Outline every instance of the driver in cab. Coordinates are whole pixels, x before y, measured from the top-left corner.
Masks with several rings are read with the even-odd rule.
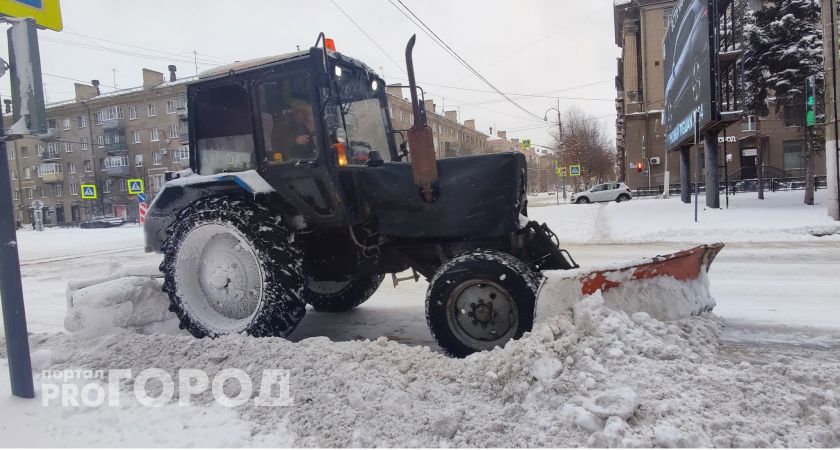
[[[284,108],[273,121],[270,133],[271,150],[273,162],[278,163],[298,159],[312,159],[315,154],[314,129],[314,118],[311,106],[307,101],[295,98],[287,102],[288,108]]]

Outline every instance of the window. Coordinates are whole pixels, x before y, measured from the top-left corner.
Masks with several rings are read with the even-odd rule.
[[[153,155],[153,165],[161,165],[162,163],[162,156],[160,152],[154,152]]]
[[[156,175],[151,177],[152,184],[155,191],[159,191],[165,183],[163,175]]]
[[[40,190],[39,188],[41,198],[46,198],[46,190],[45,185],[40,185]]]
[[[75,162],[69,162],[68,164],[67,162],[68,173],[70,174],[74,174],[76,173],[76,169]]]
[[[110,168],[127,167],[128,165],[128,158],[125,156],[112,156],[104,159],[104,164],[106,168]]]
[[[20,154],[21,158],[28,158],[28,147],[24,146],[22,146],[20,150]]]
[[[80,191],[79,188],[78,184],[74,183],[70,183],[69,185],[70,195],[74,196],[78,196]]]
[[[84,160],[83,163],[84,171],[87,172],[91,172],[92,170],[92,164],[91,160]]]
[[[166,101],[166,106],[167,114],[172,114],[176,112],[177,108],[177,103],[175,99],[171,99]]]
[[[201,171],[205,176],[226,171],[240,171],[255,167],[254,140],[253,121],[249,118],[251,109],[248,91],[238,84],[230,83],[202,90],[193,101],[190,113],[196,117],[194,136],[201,160]],[[270,116],[262,116],[262,121],[273,122],[274,118]]]
[[[24,170],[24,179],[31,179],[31,171],[30,167],[25,167]]]
[[[97,135],[97,141],[98,147],[102,148],[105,144],[104,137],[103,135],[99,135],[98,137]]]
[[[10,176],[11,180],[17,180],[17,171],[14,169],[10,169]]]
[[[667,29],[669,25],[671,16],[673,11],[673,7],[667,7],[663,9],[663,21],[664,29]]]
[[[141,143],[140,132],[136,130],[134,131],[132,131],[132,139],[135,144]]]
[[[112,181],[113,180],[107,179],[104,184],[103,187],[103,193],[110,193]]]
[[[159,141],[159,131],[157,128],[153,128],[151,131],[150,135],[150,139],[152,142],[156,142]]]
[[[38,146],[37,144],[37,153],[39,157],[43,155],[44,151],[45,151],[44,146],[39,144]]]
[[[170,125],[170,134],[169,138],[172,139],[177,139],[179,135],[178,129],[178,125]]]
[[[99,160],[100,170],[105,170],[105,165],[104,158],[100,158]]]
[[[112,134],[107,132],[104,135],[104,144],[107,145],[111,144],[112,142]]]
[[[790,172],[792,176],[800,176],[804,175],[804,154],[802,141],[783,141],[783,154],[784,152],[783,166],[784,170]]]
[[[116,118],[120,119],[124,119],[124,107],[120,106],[117,106],[116,109]]]
[[[127,190],[127,183],[123,182],[118,182],[119,190],[121,192],[126,192]]]
[[[12,148],[7,147],[8,160],[15,160],[16,158],[16,150],[13,146]]]
[[[78,128],[82,129],[87,127],[87,117],[83,115],[82,116],[78,116],[77,119]]]
[[[63,141],[64,149],[65,153],[68,153],[73,152],[72,146],[70,142],[65,141],[64,143]]]
[[[53,129],[53,130],[57,128],[56,121],[56,119],[48,119],[48,129]]]
[[[33,188],[24,188],[24,189],[26,192],[27,199],[31,200],[32,198],[33,200]]]
[[[86,151],[84,150],[88,150],[89,146],[89,143],[88,138],[87,138],[84,137],[80,139],[81,145],[81,150]]]
[[[59,184],[55,184],[57,185],[54,185],[54,193],[55,197],[62,197],[63,195],[63,186]]]
[[[14,190],[13,193],[13,200],[15,201],[19,201],[20,199],[20,193],[18,190]],[[20,212],[19,210],[15,212]],[[18,216],[18,221],[19,219],[19,214]]]
[[[62,173],[62,165],[59,163],[41,163],[37,168],[37,173],[40,178],[44,175],[54,174],[58,174]],[[68,166],[69,169],[69,163]]]
[[[317,144],[314,129],[314,118],[309,99],[309,78],[302,74],[291,74],[264,81],[257,86],[257,94],[264,130],[263,140],[269,165],[313,159],[317,156]],[[349,105],[347,117],[349,124],[351,115],[355,117],[355,109],[349,114]],[[337,108],[327,114],[337,114]],[[350,154],[348,148],[348,160]]]
[[[156,112],[156,108],[155,104],[148,104],[147,107],[148,113],[148,117],[153,117],[157,115]]]
[[[70,130],[71,126],[70,125],[70,119],[65,118],[64,120],[63,118],[63,130]]]
[[[181,145],[180,147],[172,152],[172,162],[177,163],[181,162],[188,163],[189,157],[189,147],[186,145]]]
[[[129,120],[133,120],[137,119],[137,110],[135,106],[129,106],[128,109],[128,116]]]
[[[50,155],[54,155],[56,152],[56,144],[52,142],[51,142],[47,144],[47,150]]]
[[[101,125],[102,121],[102,113],[100,112],[96,112],[94,116],[95,125]]]
[[[143,154],[136,154],[135,157],[135,166],[138,167],[143,167],[143,158],[144,160]]]

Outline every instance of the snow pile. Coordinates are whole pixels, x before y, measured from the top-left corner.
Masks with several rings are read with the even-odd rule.
[[[826,191],[817,191],[817,205],[809,206],[802,203],[802,191],[783,192],[767,192],[765,201],[757,200],[753,192],[730,197],[730,209],[707,209],[701,206],[698,222],[694,222],[694,204],[682,204],[677,196],[667,199],[635,199],[629,202],[581,205],[565,204],[528,208],[531,219],[547,223],[564,243],[616,243],[685,242],[770,242],[840,240],[840,225],[829,218],[821,201]]]
[[[171,334],[179,332],[177,318],[168,310],[169,302],[168,297],[161,290],[161,282],[157,279],[149,277],[129,276],[114,279],[82,288],[71,293],[64,325],[67,330],[89,337],[130,330],[142,333],[167,333]]]
[[[262,369],[290,369],[292,407],[258,407],[248,403],[233,410],[250,429],[236,444],[285,445],[294,436],[294,446],[538,446],[840,446],[840,394],[840,360],[836,352],[819,355],[780,356],[768,350],[758,355],[720,345],[721,322],[709,313],[673,322],[658,321],[642,311],[631,315],[608,307],[600,292],[573,305],[570,314],[549,318],[520,340],[509,343],[506,348],[476,354],[462,360],[448,358],[425,347],[406,346],[383,337],[372,341],[333,342],[320,336],[294,343],[278,338],[257,339],[241,336],[199,340],[183,335],[144,335],[125,333],[86,339],[55,335],[34,345],[51,350],[54,368],[132,369],[134,373],[155,366],[174,375],[180,368],[203,368],[211,378],[224,368],[239,368],[251,375],[254,386],[259,386]],[[28,433],[39,433],[49,442],[71,445],[73,432],[64,432],[63,423],[75,423],[74,415],[86,415],[88,420],[101,420],[113,414],[111,407],[95,409],[41,408],[32,419]],[[213,405],[211,396],[194,396],[196,411],[212,415]],[[148,408],[141,424],[164,416],[168,410]],[[124,445],[132,443],[107,434],[98,444]],[[0,433],[20,433],[18,429],[5,427],[0,420]],[[286,424],[288,432],[277,435],[277,424]],[[127,396],[133,388],[130,384],[122,387]]]

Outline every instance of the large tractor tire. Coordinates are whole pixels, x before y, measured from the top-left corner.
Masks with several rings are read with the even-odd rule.
[[[438,344],[449,354],[456,357],[464,357],[474,352],[493,349],[497,346],[503,347],[510,339],[517,339],[532,328],[536,296],[539,285],[539,275],[535,273],[523,262],[509,254],[493,250],[477,250],[453,258],[438,269],[430,282],[426,299],[427,322]]]
[[[215,337],[228,334],[246,333],[253,336],[286,336],[293,331],[305,314],[304,279],[302,268],[302,253],[294,240],[294,236],[280,221],[276,213],[243,197],[229,196],[217,196],[199,200],[180,211],[177,219],[168,231],[169,238],[163,245],[164,258],[161,268],[165,277],[163,289],[170,297],[170,309],[180,318],[180,326],[196,337]]]
[[[379,288],[384,276],[376,274],[372,275],[353,276],[343,281],[317,281],[310,278],[306,282],[305,297],[308,303],[312,305],[316,312],[345,312],[358,306],[364,302]]]

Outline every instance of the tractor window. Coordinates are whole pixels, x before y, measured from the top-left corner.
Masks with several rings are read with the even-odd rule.
[[[195,117],[195,135],[201,175],[209,175],[224,172],[242,171],[255,168],[254,134],[251,118],[250,104],[247,91],[237,84],[226,84],[198,91],[193,106]]]
[[[390,160],[389,135],[387,128],[387,111],[380,101],[378,96],[383,84],[380,80],[372,79],[369,73],[357,68],[342,68],[336,71],[337,84],[339,89],[340,106],[337,111],[343,122],[349,146],[348,157],[348,164],[363,164],[367,162],[370,151],[377,150],[386,161]]]
[[[295,74],[262,82],[258,86],[257,91],[266,157],[269,165],[274,165],[303,160],[310,160],[317,158],[317,136],[312,106],[310,100],[311,88],[309,78],[304,74]]]

